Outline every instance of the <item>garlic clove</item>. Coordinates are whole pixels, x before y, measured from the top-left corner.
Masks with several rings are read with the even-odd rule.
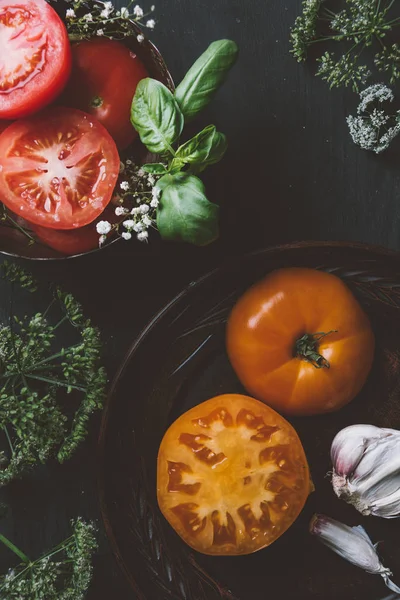
[[[393,494],[386,494],[384,490],[376,493],[376,499],[370,496],[369,501],[369,514],[384,518],[395,518],[400,516],[400,477],[395,477],[398,484],[398,488]]]
[[[382,576],[388,588],[392,591],[400,594],[400,588],[393,583],[390,579],[391,571],[383,566],[379,558],[375,547],[364,528],[362,526],[350,527],[340,522],[323,515],[315,515],[310,524],[310,533],[318,537],[321,542],[343,558],[349,562],[371,574],[378,574]]]
[[[386,438],[380,439],[372,443],[366,450],[361,460],[352,475],[349,486],[350,491],[355,491],[358,495],[363,495],[366,501],[372,496],[376,496],[376,494],[393,494],[398,488],[398,478],[400,474],[400,435],[392,435]]]
[[[386,437],[393,433],[400,434],[394,430],[379,428],[372,425],[362,424],[347,427],[341,430],[335,437],[332,443],[331,450],[331,459],[337,474],[344,476],[349,476],[355,469],[359,463],[368,445],[374,440]]]
[[[400,432],[395,430],[380,428],[369,425],[354,425],[344,429],[338,433],[332,444],[331,455],[333,462],[332,484],[336,495],[354,506],[360,512],[365,515],[374,515],[389,518],[393,518],[400,515]]]

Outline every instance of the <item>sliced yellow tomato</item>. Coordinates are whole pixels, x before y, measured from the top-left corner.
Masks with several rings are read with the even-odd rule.
[[[191,409],[178,418],[168,429],[161,443],[158,458],[157,489],[159,507],[165,517],[184,541],[197,551],[212,555],[235,555],[252,553],[270,544],[289,528],[302,510],[310,490],[310,475],[305,453],[296,431],[283,417],[261,402],[243,395],[229,394],[215,397]]]

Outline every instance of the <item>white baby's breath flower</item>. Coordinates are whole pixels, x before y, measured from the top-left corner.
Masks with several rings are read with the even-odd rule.
[[[144,215],[142,219],[142,223],[146,226],[148,227],[152,224],[152,220],[150,219],[148,215]]]
[[[139,206],[140,213],[145,214],[147,214],[149,211],[149,206],[147,204],[143,204]]]
[[[107,235],[111,230],[111,225],[108,221],[102,220],[104,221],[99,221],[96,226],[96,232],[102,235]]]
[[[89,22],[93,22],[93,17],[91,13],[87,13],[81,18],[85,21]]]
[[[153,175],[152,174],[148,174],[148,183],[153,186],[154,186],[155,182],[155,179]]]
[[[97,30],[96,33],[97,36],[104,36],[104,30],[100,28],[100,29]]]
[[[148,237],[148,232],[146,231],[142,231],[144,232],[139,232],[137,235],[137,239],[140,241],[147,241]]]
[[[129,187],[129,182],[127,181],[122,181],[120,185],[120,188],[124,191],[128,191],[130,186]]]
[[[153,198],[150,203],[150,206],[153,208],[157,208],[159,204],[159,200],[157,198]]]
[[[121,206],[117,206],[119,207],[116,207],[115,212],[116,216],[121,216],[128,213],[128,209],[125,208]]]
[[[128,241],[129,240],[132,238],[132,234],[129,232],[122,232],[121,237],[126,240]]]
[[[138,177],[144,177],[146,173],[143,168],[139,168],[137,172]]]
[[[121,19],[122,18],[128,18],[129,16],[129,9],[126,7],[122,7],[120,10]]]
[[[146,27],[148,27],[150,29],[154,29],[155,25],[155,20],[153,19],[149,19],[146,23]]]
[[[137,233],[142,232],[144,228],[142,223],[140,222],[136,223],[135,222],[132,228]]]
[[[135,225],[135,224],[134,220],[130,219],[128,219],[123,222],[123,226],[127,229],[134,229]]]
[[[75,13],[74,9],[70,9],[72,8],[68,9],[67,8],[66,14],[66,18],[75,18]]]
[[[139,18],[143,17],[144,13],[142,8],[138,5],[136,5],[133,10],[133,15],[134,13],[135,17]]]
[[[112,12],[114,7],[113,8],[113,3],[111,1],[108,1],[104,2],[104,8],[110,11],[111,12]]]
[[[153,13],[155,10],[155,5],[152,5],[150,9]]]
[[[140,212],[140,207],[135,207],[131,209],[131,214],[134,215],[138,215]]]
[[[101,235],[99,238],[99,247],[101,247],[105,242],[107,238],[106,235]]]

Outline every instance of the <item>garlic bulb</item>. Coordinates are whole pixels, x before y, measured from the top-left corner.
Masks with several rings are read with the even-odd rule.
[[[390,570],[382,565],[378,556],[376,549],[376,545],[373,544],[363,526],[350,527],[342,523],[323,515],[315,515],[310,524],[310,533],[318,537],[320,541],[349,562],[371,574],[377,574],[382,576],[388,588],[395,593],[400,594],[400,588],[391,581],[390,577],[392,574]]]
[[[363,515],[373,515],[385,518],[394,518],[400,516],[400,431],[367,425],[352,425],[339,432],[334,439],[331,448],[331,457],[333,465],[332,484],[336,495],[352,505]]]

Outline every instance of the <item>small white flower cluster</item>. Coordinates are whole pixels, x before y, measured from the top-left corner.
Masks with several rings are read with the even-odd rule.
[[[135,165],[129,159],[121,165],[120,172],[124,178],[119,185],[120,191],[114,194],[113,201],[115,208],[115,216],[122,218],[113,225],[108,221],[99,221],[95,227],[99,236],[99,245],[102,246],[106,241],[109,234],[118,231],[123,239],[130,240],[134,235],[138,241],[148,241],[150,227],[155,228],[156,215],[160,200],[161,190],[156,186],[157,177],[144,171],[144,169]]]
[[[145,38],[143,34],[136,34],[137,29],[135,30],[132,25],[132,21],[136,22],[140,22],[152,12],[156,9],[152,4],[150,11],[146,15],[140,5],[136,4],[132,7],[133,1],[116,11],[111,1],[91,0],[91,12],[87,12],[82,16],[77,16],[76,12],[81,3],[75,3],[73,8],[68,8],[66,12],[67,29],[69,33],[82,39],[87,39],[94,35],[101,36],[108,36],[107,27],[112,23],[113,27],[112,38],[121,38],[133,35],[136,35],[138,41],[143,42]],[[141,24],[150,29],[154,29],[156,23],[154,19],[150,17],[146,22]]]
[[[375,84],[363,90],[360,94],[360,103],[357,109],[357,116],[347,116],[347,122],[352,140],[363,149],[373,151],[378,154],[382,152],[388,148],[391,142],[400,132],[400,110],[394,115],[389,115],[384,110],[373,106],[377,103],[382,103],[387,101],[391,102],[395,99],[392,90],[383,84]]]
[[[386,101],[393,102],[394,98],[394,94],[390,88],[383,84],[374,84],[360,92],[360,100],[361,100],[356,113],[361,114],[366,111],[370,105],[376,102],[382,103]]]

